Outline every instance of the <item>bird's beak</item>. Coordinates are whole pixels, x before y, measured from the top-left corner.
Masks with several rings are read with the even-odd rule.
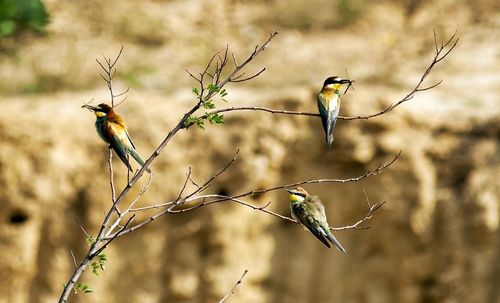
[[[96,112],[94,111],[98,110],[98,108],[88,104],[84,104],[86,105],[82,105],[81,108],[84,108],[90,110],[88,111]]]
[[[293,193],[291,189],[283,189],[286,191],[290,193],[291,195]]]

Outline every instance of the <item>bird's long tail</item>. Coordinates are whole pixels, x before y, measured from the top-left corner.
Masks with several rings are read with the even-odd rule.
[[[326,140],[330,148],[334,140],[334,131],[336,123],[336,117],[333,117],[329,116],[327,121],[326,135]]]
[[[135,149],[128,149],[129,153],[137,162],[139,164],[142,166],[144,166],[145,163],[139,155]],[[149,173],[151,173],[151,170],[148,168],[145,170]]]
[[[338,240],[334,237],[332,233],[328,230],[327,234],[328,240],[330,240],[331,243],[335,245],[338,250],[346,255],[347,255],[347,253],[345,249]]]

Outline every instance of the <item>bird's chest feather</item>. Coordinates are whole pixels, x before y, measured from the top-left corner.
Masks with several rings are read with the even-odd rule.
[[[308,217],[307,210],[304,204],[299,202],[295,202],[294,204],[293,201],[290,205],[292,218],[296,220],[307,230],[306,226],[305,226],[308,222]]]
[[[324,107],[328,109],[328,110],[332,110],[340,106],[340,99],[338,94],[333,91],[335,90],[323,90],[320,95],[320,99]]]

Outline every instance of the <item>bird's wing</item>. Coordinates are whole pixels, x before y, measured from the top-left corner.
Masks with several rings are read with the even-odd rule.
[[[292,212],[294,212],[300,224],[305,227],[318,239],[326,246],[329,248],[331,247],[327,240],[325,233],[321,227],[320,223],[313,215],[315,211],[309,207],[311,206],[304,203],[298,203],[293,205],[292,206]]]
[[[334,130],[336,125],[337,119],[339,112],[339,106],[330,104],[329,109],[332,110],[330,115],[328,116],[326,133],[327,139],[328,144],[331,145],[334,139]],[[337,102],[335,101],[330,101],[333,102]]]
[[[128,141],[128,137],[125,130],[121,126],[117,124],[109,121],[106,125],[106,132],[109,139],[109,143],[119,157],[126,166],[132,171],[132,168],[128,160],[127,151],[130,147],[130,142]]]
[[[326,135],[326,140],[329,145],[333,144],[334,137],[333,133],[335,128],[340,106],[339,107],[340,98],[335,98],[335,94],[326,94],[319,93],[317,96],[317,103],[321,118],[323,127]]]
[[[314,209],[315,215],[318,218],[326,222],[327,220],[325,208],[323,204],[321,202],[318,196],[308,196],[305,201],[305,203],[309,204],[312,209]]]
[[[142,166],[144,166],[145,162],[142,159],[138,153],[136,148],[132,140],[131,139],[129,134],[127,130],[125,130],[125,133],[127,137],[128,142],[130,143],[130,147],[128,149],[129,154]],[[151,173],[151,170],[148,168],[145,170],[150,173]]]
[[[126,162],[122,159],[127,159],[127,153],[131,155],[142,167],[145,163],[137,152],[136,148],[127,130],[126,123],[121,117],[117,115],[113,115],[110,120],[110,124],[114,134],[115,134],[114,139],[118,142],[122,152],[124,153],[124,158],[119,155],[123,162],[128,166],[130,170],[132,170],[129,161]],[[147,172],[151,173],[151,171],[148,167]]]
[[[131,143],[129,144],[133,147],[132,148],[136,149],[136,148],[127,130],[125,128],[125,132],[129,142]]]
[[[328,109],[328,102],[325,97],[321,94],[318,94],[317,97],[317,103],[318,109],[320,114],[323,127],[325,132],[327,132],[327,127],[328,123],[327,118],[329,116]]]
[[[328,225],[327,218],[325,208],[318,196],[308,196],[305,201],[315,212],[315,218],[318,218],[317,223],[318,221],[318,226],[322,231],[324,235],[331,243],[335,245],[338,250],[345,254],[347,254],[345,249],[340,243],[333,235],[330,230],[329,223]]]

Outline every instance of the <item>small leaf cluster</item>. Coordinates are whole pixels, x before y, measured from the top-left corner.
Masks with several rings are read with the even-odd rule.
[[[210,83],[208,86],[209,93],[214,94],[219,94],[219,95],[223,101],[227,103],[228,102],[225,98],[228,94],[226,90],[224,89],[219,88],[217,85]]]
[[[75,294],[78,294],[78,291],[80,291],[84,293],[90,293],[94,291],[85,283],[83,282],[79,282],[74,285],[73,290]],[[63,284],[63,287],[66,288],[66,284]]]
[[[106,255],[102,252],[97,255],[97,261],[92,262],[90,266],[91,266],[93,274],[94,274],[99,277],[99,270],[104,271],[105,271],[105,264],[107,260],[108,260]],[[91,235],[87,236],[86,240],[89,245],[95,244],[95,240]]]
[[[94,244],[95,242],[95,238],[93,236],[89,235],[87,235],[86,240],[87,244],[90,245]]]
[[[217,113],[213,113],[205,112],[205,114],[201,116],[194,116],[194,115],[187,117],[184,123],[186,126],[195,125],[199,128],[205,130],[205,120],[207,120],[212,124],[217,124],[219,125],[224,124],[224,116]],[[221,100],[227,103],[228,102],[225,98],[229,93],[224,89],[219,88],[216,84],[210,83],[207,88],[209,92],[209,94],[218,95],[220,96]],[[216,109],[215,102],[211,99],[201,102],[201,106],[205,109],[210,110]],[[193,86],[192,91],[199,99],[201,97],[199,89]]]
[[[92,262],[91,264],[92,272],[97,276],[99,276],[99,270],[104,271],[105,271],[105,263],[107,260],[107,256],[103,253],[101,252],[97,257],[97,261]]]
[[[78,292],[78,291],[82,291],[84,293],[90,293],[94,291],[85,283],[83,282],[79,282],[77,283],[76,283],[73,289],[75,294],[79,293]]]

